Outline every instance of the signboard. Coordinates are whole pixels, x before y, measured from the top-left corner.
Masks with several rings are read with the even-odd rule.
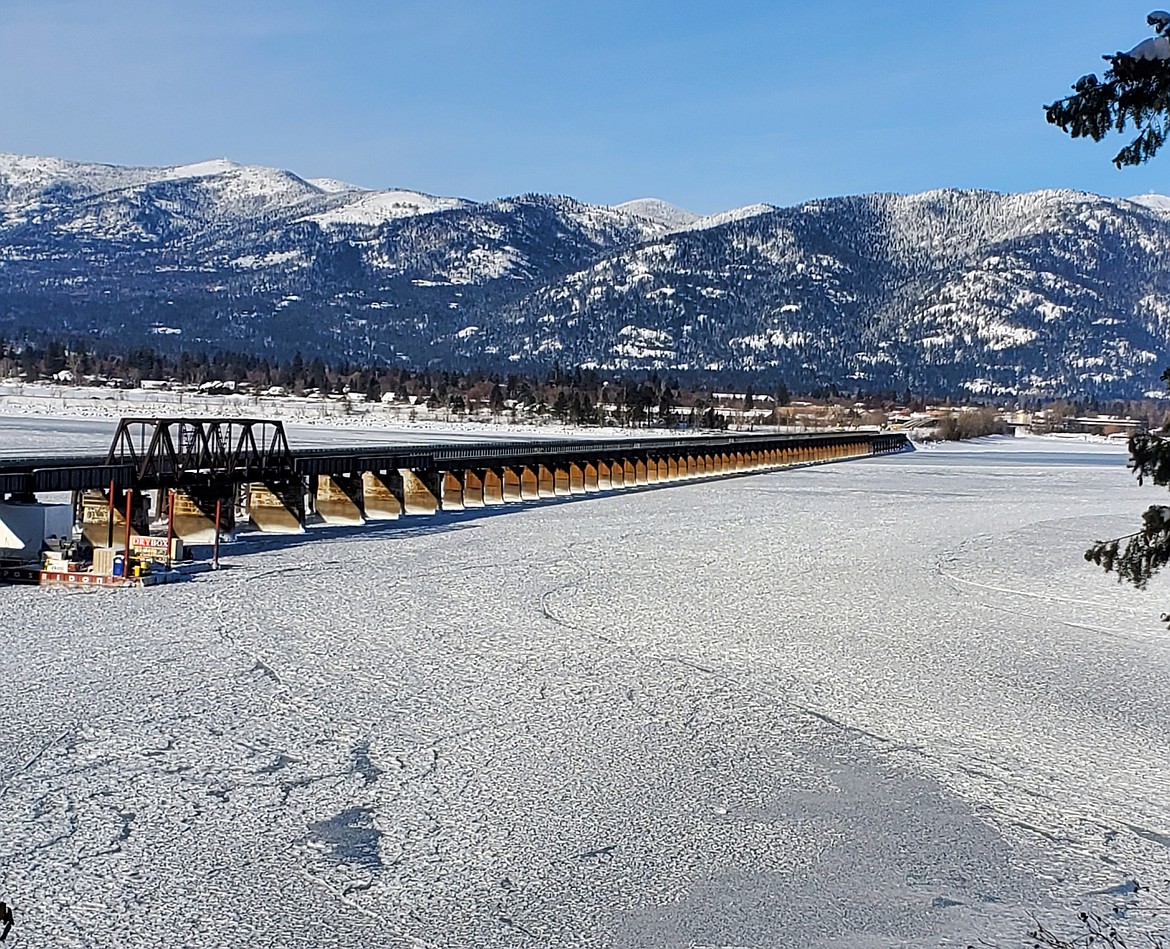
[[[155,537],[138,535],[131,538],[131,549],[143,559],[162,562],[167,560],[167,539],[163,537]],[[183,543],[181,539],[176,537],[171,540],[171,561],[183,560]]]

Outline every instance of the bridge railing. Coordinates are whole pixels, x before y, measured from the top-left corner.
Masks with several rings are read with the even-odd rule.
[[[485,442],[436,447],[431,451],[436,461],[466,461],[514,456],[585,454],[598,455],[647,452],[680,453],[691,451],[778,447],[789,444],[816,441],[830,443],[868,438],[875,433],[821,432],[805,434],[776,433],[745,435],[636,438],[632,439],[572,440],[538,440],[499,442]]]
[[[148,488],[280,481],[301,477],[399,469],[447,471],[463,468],[582,462],[631,455],[655,456],[771,450],[797,446],[821,446],[866,441],[875,455],[900,450],[907,442],[901,433],[858,431],[692,435],[672,437],[598,438],[588,440],[556,439],[320,448],[291,450],[280,421],[247,419],[128,418],[121,421],[106,456],[89,455],[0,458],[0,495],[105,488],[113,482],[117,488]]]

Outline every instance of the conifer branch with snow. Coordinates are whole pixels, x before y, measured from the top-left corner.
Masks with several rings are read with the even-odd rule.
[[[1099,142],[1112,132],[1123,133],[1132,128],[1138,132],[1114,157],[1113,162],[1118,167],[1139,165],[1149,160],[1160,150],[1170,132],[1167,122],[1170,110],[1170,12],[1153,10],[1147,17],[1147,23],[1155,29],[1156,35],[1140,42],[1127,52],[1119,52],[1103,57],[1111,64],[1100,79],[1094,74],[1084,75],[1072,86],[1075,94],[1046,106],[1046,120],[1076,138],[1089,138]]]

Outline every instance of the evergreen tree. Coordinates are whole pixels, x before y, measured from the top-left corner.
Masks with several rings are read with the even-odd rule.
[[[552,407],[552,414],[559,420],[564,422],[570,410],[570,401],[563,389],[558,393]]]
[[[669,387],[664,387],[659,400],[658,410],[659,422],[664,425],[673,427],[675,423],[674,408],[675,403],[674,396]]]
[[[376,375],[371,374],[367,383],[365,390],[367,401],[376,402],[380,400],[382,394],[381,385]]]
[[[1152,504],[1142,516],[1142,528],[1131,535],[1095,543],[1085,554],[1086,559],[1099,565],[1108,572],[1116,572],[1119,581],[1127,581],[1140,589],[1144,588],[1152,576],[1170,561],[1170,506]],[[1163,428],[1161,433],[1136,434],[1130,440],[1130,467],[1135,473],[1140,485],[1147,477],[1160,487],[1170,487],[1170,444]],[[1170,383],[1170,369],[1162,376]],[[1170,614],[1163,614],[1163,619],[1170,622]]]
[[[501,387],[497,382],[492,388],[489,394],[488,402],[490,411],[493,416],[497,416],[501,414],[505,407],[505,396]]]
[[[1112,131],[1123,132],[1131,125],[1139,133],[1112,159],[1117,167],[1138,165],[1152,158],[1164,144],[1170,125],[1170,14],[1156,10],[1146,18],[1157,34],[1127,52],[1104,56],[1111,65],[1100,80],[1095,74],[1082,77],[1073,87],[1075,94],[1046,107],[1047,120],[1075,137],[1087,137],[1099,142]],[[1141,529],[1129,536],[1096,542],[1085,554],[1086,559],[1142,589],[1153,575],[1170,561],[1170,506],[1152,504],[1143,515]],[[1158,486],[1170,487],[1170,444],[1163,432],[1138,434],[1130,438],[1131,467],[1141,484],[1148,477]],[[1170,369],[1161,376],[1170,385]]]
[[[1156,10],[1146,20],[1155,30],[1157,35],[1144,41],[1126,53],[1117,53],[1103,57],[1111,64],[1100,79],[1095,74],[1083,75],[1072,88],[1075,94],[1045,107],[1047,120],[1075,138],[1087,137],[1099,142],[1113,131],[1122,132],[1131,127],[1139,133],[1112,159],[1117,167],[1139,165],[1154,156],[1167,139],[1170,109],[1170,15]]]
[[[586,423],[596,423],[598,420],[598,415],[596,407],[589,393],[585,391],[580,398],[580,416],[579,420]]]

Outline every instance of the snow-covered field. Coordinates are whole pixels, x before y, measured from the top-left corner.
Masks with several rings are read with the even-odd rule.
[[[105,452],[109,448],[121,417],[190,417],[261,418],[281,420],[292,448],[327,447],[338,444],[432,444],[437,442],[587,438],[591,440],[680,434],[661,430],[608,427],[583,428],[545,420],[511,423],[506,416],[489,421],[451,420],[448,413],[398,405],[367,404],[347,405],[336,401],[308,401],[304,399],[190,395],[161,391],[0,384],[0,456],[26,453]]]
[[[474,441],[581,438],[641,437],[643,433],[625,429],[592,428],[587,430],[558,425],[537,428],[529,426],[454,424],[407,425],[351,423],[341,416],[312,422],[285,422],[283,427],[292,448],[315,448],[342,445],[414,445]],[[83,452],[106,453],[113,440],[120,416],[108,418],[82,418],[30,415],[0,415],[0,457],[38,453],[46,455]],[[156,410],[146,415],[155,418]],[[205,411],[197,417],[208,417]]]
[[[1170,876],[1170,639],[1157,617],[1170,601],[1164,581],[1144,593],[1120,586],[1081,559],[1091,540],[1127,531],[1161,492],[1135,487],[1117,447],[1021,438],[929,449],[898,457],[355,529],[314,529],[294,540],[248,537],[227,549],[226,570],[173,588],[85,593],[0,589],[0,898],[15,906],[14,946],[375,946],[822,947],[964,946],[980,937],[1021,946],[1029,912],[1071,930],[1074,907],[1112,905],[1107,891],[1135,878],[1153,884]]]

